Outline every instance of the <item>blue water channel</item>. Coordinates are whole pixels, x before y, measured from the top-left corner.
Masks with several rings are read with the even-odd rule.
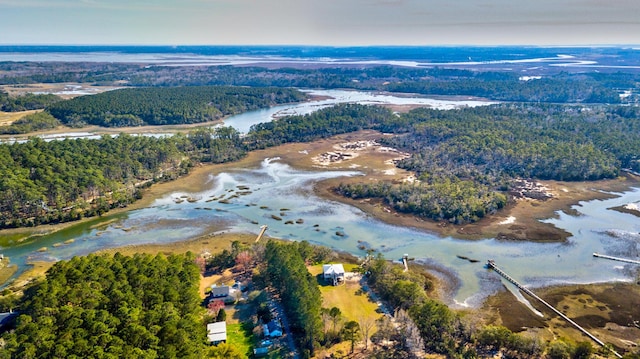
[[[363,256],[362,246],[380,251],[389,259],[399,259],[405,253],[445,274],[458,285],[451,301],[464,305],[476,305],[502,285],[500,279],[482,265],[489,259],[494,259],[499,266],[523,284],[533,287],[556,284],[631,281],[634,277],[635,265],[593,258],[593,252],[637,258],[640,247],[640,221],[637,216],[608,209],[630,203],[640,203],[640,189],[635,188],[612,199],[583,202],[573,207],[580,215],[570,215],[559,211],[557,218],[545,220],[574,234],[568,241],[561,243],[534,243],[488,239],[471,241],[439,236],[429,232],[382,223],[354,207],[320,198],[313,193],[313,184],[320,180],[345,176],[360,176],[357,171],[302,171],[294,169],[276,159],[267,159],[257,168],[239,169],[209,176],[207,190],[193,193],[176,192],[158,199],[150,207],[90,221],[40,238],[34,241],[1,249],[21,269],[28,261],[65,259],[106,248],[147,243],[164,243],[184,240],[204,234],[213,226],[223,226],[225,231],[258,233],[261,225],[268,225],[267,235],[292,240],[304,240]],[[457,257],[464,256],[480,261],[475,264]],[[39,252],[40,247],[47,247],[47,251]]]
[[[612,199],[584,202],[574,207],[579,216],[559,212],[557,217],[545,221],[574,234],[566,243],[531,243],[488,239],[471,241],[445,237],[411,228],[398,227],[380,222],[351,206],[318,198],[312,191],[313,184],[323,179],[361,175],[355,171],[301,171],[293,169],[275,159],[268,159],[258,168],[239,169],[224,173],[212,174],[205,185],[206,191],[194,193],[173,193],[157,200],[147,208],[103,217],[75,225],[54,233],[0,249],[22,272],[30,261],[68,259],[75,255],[84,255],[101,249],[140,244],[183,241],[223,227],[225,231],[257,233],[262,224],[268,225],[268,235],[291,240],[305,240],[358,255],[364,255],[363,247],[377,250],[390,259],[398,259],[406,253],[441,273],[456,289],[451,301],[463,305],[477,305],[482,299],[502,286],[500,279],[482,265],[490,258],[517,280],[531,287],[570,283],[585,283],[632,280],[636,269],[633,265],[592,258],[592,252],[636,258],[640,251],[640,219],[632,215],[608,209],[630,203],[640,203],[640,189],[633,189]],[[310,94],[320,96],[320,100],[249,112],[226,119],[224,123],[246,133],[251,125],[287,115],[304,114],[339,103],[390,104],[402,105],[417,104],[443,109],[465,106],[480,106],[490,103],[471,99],[433,99],[420,96],[339,90],[313,90]],[[480,260],[472,263],[457,256]]]

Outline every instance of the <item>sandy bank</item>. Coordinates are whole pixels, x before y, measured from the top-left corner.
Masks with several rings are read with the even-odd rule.
[[[456,225],[445,222],[437,222],[395,212],[378,201],[353,200],[335,194],[331,189],[341,183],[384,180],[400,182],[414,179],[413,173],[395,167],[394,162],[404,154],[375,145],[374,141],[384,135],[374,131],[362,131],[306,143],[294,143],[252,152],[240,161],[215,165],[207,164],[197,166],[187,175],[174,181],[158,183],[143,191],[143,198],[126,208],[112,210],[110,214],[147,207],[157,199],[175,192],[199,192],[211,186],[212,175],[233,169],[257,167],[264,158],[280,157],[282,161],[297,169],[310,170],[326,169],[337,170],[351,170],[356,169],[365,175],[325,180],[315,185],[315,191],[322,197],[352,205],[385,222],[403,226],[408,226],[462,239],[474,239],[494,237],[510,240],[558,241],[566,239],[571,234],[539,220],[554,217],[559,210],[570,211],[571,206],[586,200],[610,198],[615,195],[606,192],[620,192],[640,183],[637,177],[629,175],[612,180],[582,182],[538,181],[552,197],[545,200],[525,198],[509,204],[505,209],[474,224]],[[0,231],[0,235],[6,235],[26,237],[45,234],[79,223],[72,222],[55,225],[45,225],[34,228],[9,229]],[[357,152],[357,156],[348,156],[335,161],[318,162],[322,155],[334,151]]]

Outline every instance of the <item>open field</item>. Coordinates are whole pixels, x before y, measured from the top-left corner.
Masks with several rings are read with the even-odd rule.
[[[376,303],[370,299],[366,292],[362,292],[361,275],[351,271],[359,265],[351,264],[343,264],[347,273],[345,283],[340,285],[334,286],[327,282],[322,277],[322,264],[307,267],[310,274],[317,278],[323,298],[323,307],[328,308],[337,307],[341,309],[342,313],[346,318],[346,320],[353,320],[357,321],[361,318],[370,317],[376,319],[381,315],[375,312],[378,307]]]
[[[119,88],[118,86],[98,86],[86,83],[32,83],[34,84],[0,85],[0,90],[5,92],[12,96],[18,96],[30,93],[46,93],[55,94],[65,99],[67,99],[87,94],[95,94]]]
[[[362,287],[360,282],[361,276],[357,275],[349,278],[350,272],[355,265],[345,265],[345,271],[347,271],[347,277],[345,283],[341,285],[334,286],[326,282],[322,279],[322,265],[316,265],[308,268],[309,272],[314,276],[318,278],[318,281],[322,295],[323,302],[322,307],[327,308],[338,307],[347,321],[353,320],[358,321],[362,318],[370,318],[375,321],[382,315],[376,312],[378,306],[375,302],[371,300],[366,292],[362,292]]]
[[[323,298],[323,307],[329,308],[336,307],[340,308],[346,321],[358,321],[362,318],[369,318],[376,320],[382,315],[377,313],[378,305],[370,299],[367,293],[360,292],[362,288],[359,282],[347,280],[345,284],[336,286],[324,283],[320,288]]]
[[[79,128],[75,128],[64,126],[60,126],[54,129],[32,132],[27,134],[15,135],[0,135],[0,139],[5,139],[13,138],[21,140],[25,140],[32,136],[53,135],[63,135],[73,136],[73,134],[79,134],[86,135],[86,133],[91,133],[97,135],[116,135],[121,133],[134,134],[139,134],[143,133],[147,134],[186,133],[199,127],[210,127],[221,123],[222,119],[194,124],[177,125],[157,126],[118,127],[113,128],[94,126],[88,126]],[[14,121],[30,112],[36,111],[25,111],[18,114],[23,114],[12,120]],[[10,113],[0,112],[0,119],[3,114],[13,115],[19,113]]]
[[[362,290],[361,280],[361,276],[352,272],[359,265],[351,264],[344,264],[346,275],[346,279],[344,284],[333,286],[322,279],[322,264],[308,267],[309,273],[318,278],[318,282],[322,296],[322,308],[329,308],[336,307],[340,309],[342,316],[342,323],[349,321],[355,321],[359,323],[364,320],[374,322],[383,315],[377,312],[378,307],[377,303],[372,300],[367,293]],[[332,346],[331,348],[319,350],[315,357],[318,358],[324,358],[338,351],[345,353],[350,352],[350,342],[346,341]],[[369,333],[369,336],[376,332],[375,324]],[[361,350],[364,345],[362,340],[357,345]],[[332,323],[329,323],[326,329],[331,330]]]
[[[23,117],[34,113],[40,112],[43,110],[28,110],[30,111],[10,112],[6,112],[0,111],[0,126],[7,126]]]
[[[105,249],[97,253],[103,253],[114,254],[118,252],[124,255],[133,255],[137,253],[142,253],[155,254],[162,253],[166,255],[190,252],[197,254],[207,251],[211,253],[216,253],[226,249],[230,249],[232,242],[237,240],[245,244],[249,244],[253,243],[255,236],[251,234],[225,233],[214,233],[189,240],[164,244],[158,244],[136,245]]]

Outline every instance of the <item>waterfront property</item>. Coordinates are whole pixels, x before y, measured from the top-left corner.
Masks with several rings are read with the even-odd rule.
[[[331,282],[334,286],[344,282],[345,276],[345,272],[344,268],[342,264],[324,264],[323,267],[323,278],[326,280]]]

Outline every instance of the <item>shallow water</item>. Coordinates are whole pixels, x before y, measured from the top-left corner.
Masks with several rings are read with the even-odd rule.
[[[498,102],[469,99],[434,99],[415,94],[397,93],[384,93],[364,91],[342,90],[301,90],[313,96],[329,97],[325,99],[275,106],[270,108],[251,111],[232,116],[224,120],[224,126],[231,126],[243,133],[247,133],[252,125],[272,121],[277,118],[290,115],[305,115],[321,109],[344,103],[354,103],[374,105],[421,105],[443,110],[464,107],[471,107],[491,105]],[[82,138],[87,139],[99,139],[104,135],[91,132],[67,132],[48,135],[38,135],[45,141]],[[16,138],[0,139],[0,143],[23,143],[28,141],[27,137],[17,136]],[[158,137],[172,136],[172,133],[140,133],[135,135]]]
[[[346,90],[304,90],[310,95],[314,96],[331,97],[326,99],[301,103],[276,106],[268,109],[252,111],[230,117],[224,121],[225,126],[231,126],[246,134],[252,125],[271,121],[275,118],[290,115],[305,115],[321,109],[343,103],[356,103],[368,105],[421,105],[444,110],[462,107],[469,107],[484,106],[497,103],[498,102],[483,101],[471,99],[463,100],[457,99],[453,100],[435,99],[414,94],[392,93],[386,93]]]
[[[327,178],[361,175],[357,172],[326,171],[314,172],[295,170],[275,159],[263,161],[261,168],[242,169],[210,176],[211,189],[196,193],[175,193],[157,200],[150,207],[104,218],[113,221],[101,228],[92,228],[99,220],[83,223],[40,239],[36,242],[2,249],[12,262],[24,267],[26,260],[59,260],[105,248],[133,244],[174,242],[204,234],[205,223],[227,223],[229,231],[258,233],[261,225],[268,225],[267,235],[292,240],[303,240],[360,255],[366,254],[358,246],[364,245],[382,252],[388,259],[400,259],[404,253],[456,277],[460,284],[453,300],[461,305],[477,305],[489,294],[501,287],[501,279],[483,266],[487,259],[494,259],[501,268],[523,284],[532,287],[559,284],[633,280],[634,265],[593,258],[593,252],[630,257],[637,256],[640,248],[640,221],[635,216],[606,209],[620,205],[640,201],[640,189],[633,189],[613,199],[584,202],[574,207],[581,215],[573,216],[560,212],[557,218],[546,221],[575,234],[565,243],[529,243],[490,239],[470,241],[441,236],[411,228],[393,226],[376,220],[354,207],[322,199],[313,194],[312,183]],[[185,196],[197,201],[176,203],[176,199]],[[480,260],[476,264],[460,259],[458,255]],[[61,243],[71,238],[76,241],[53,248],[53,243]],[[36,251],[45,245],[49,249],[44,253]],[[226,198],[229,203],[219,203],[220,198]]]

